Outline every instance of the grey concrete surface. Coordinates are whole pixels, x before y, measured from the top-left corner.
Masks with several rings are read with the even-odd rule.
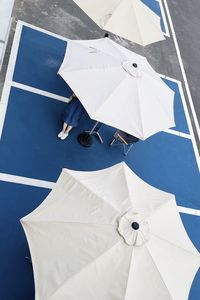
[[[11,44],[13,37],[17,20],[21,20],[66,37],[73,39],[86,39],[103,37],[104,33],[72,0],[28,0],[24,1],[20,0],[15,0],[13,15],[13,21],[7,50],[0,79],[0,93],[2,90]],[[195,0],[170,0],[168,3],[180,47],[183,60],[196,110],[200,122],[200,103],[199,99],[200,91],[200,86],[199,82],[200,76],[200,72],[197,71],[200,66],[200,61],[198,57],[198,51],[200,51],[200,20],[199,16],[200,2]],[[157,72],[167,75],[183,82],[182,74],[180,68],[174,44],[172,37],[165,40],[145,47],[141,47],[128,41],[113,35],[110,35],[111,38],[120,44],[138,53],[146,56],[148,60]],[[200,150],[200,144],[197,140],[198,146]],[[192,115],[191,119],[194,126]],[[187,104],[188,100],[186,96]],[[191,113],[189,108],[190,115]]]

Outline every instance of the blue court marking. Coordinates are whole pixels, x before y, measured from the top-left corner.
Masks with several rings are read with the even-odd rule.
[[[52,93],[62,96],[69,96],[71,93],[71,91],[65,82],[57,73],[61,64],[63,60],[66,48],[67,43],[62,40],[57,38],[30,28],[23,26],[21,37],[20,44],[17,57],[15,70],[13,78],[14,81],[36,88]]]
[[[92,170],[105,168],[125,159],[120,148],[114,147],[110,148],[108,145],[113,135],[114,129],[108,126],[103,126],[102,131],[102,136],[105,142],[102,146],[97,140],[91,149],[85,149],[79,145],[76,139],[77,134],[85,129],[91,128],[93,121],[86,117],[82,121],[81,125],[72,131],[69,137],[66,141],[60,141],[57,136],[62,124],[62,114],[67,104],[62,102],[22,90],[13,87],[11,90],[0,148],[0,168],[2,172],[27,177],[51,181],[56,181],[60,172],[63,167],[80,170]],[[200,208],[200,178],[198,169],[193,151],[191,140],[166,133],[158,133],[145,141],[137,143],[133,148],[125,160],[131,168],[142,178],[147,182],[159,188],[172,193],[176,195],[178,204],[192,208]]]
[[[0,212],[0,230],[1,234],[0,257],[0,283],[1,281],[0,296],[0,300],[34,300],[34,286],[32,270],[32,266],[26,261],[25,257],[30,255],[24,232],[20,223],[19,220],[37,207],[48,194],[50,190],[11,183],[0,182],[1,207]]]
[[[126,158],[122,155],[122,149],[115,147],[110,148],[108,144],[112,138],[114,129],[108,126],[103,126],[101,132],[104,139],[103,146],[95,139],[93,147],[89,149],[83,148],[76,141],[77,134],[83,130],[90,128],[93,123],[87,116],[83,119],[80,126],[72,131],[68,139],[62,142],[56,136],[61,126],[62,113],[66,105],[65,103],[15,88],[11,89],[2,138],[0,142],[0,171],[7,173],[51,181],[56,181],[63,167],[79,170],[93,170],[105,168],[123,160],[142,178],[147,182],[161,189],[175,194],[178,204],[193,208],[200,208],[200,201],[199,197],[200,187],[199,174],[192,146],[191,140],[166,133],[157,134],[143,142],[136,143]],[[27,262],[23,266],[21,263],[28,249],[22,229],[18,222],[21,217],[34,209],[48,194],[49,190],[30,187],[0,182],[0,194],[6,196],[1,202],[1,212],[0,225],[4,230],[3,240],[10,239],[7,244],[0,247],[1,258],[5,259],[0,280],[6,288],[0,292],[0,299],[10,299],[21,300],[33,299],[33,279]],[[53,85],[52,81],[59,79],[53,73],[57,67],[51,70],[44,63],[46,55],[54,56],[53,50],[49,50],[50,45],[57,51],[57,38],[45,38],[46,44],[49,40],[49,45],[43,48],[42,35],[32,28],[29,33],[36,31],[31,46],[37,55],[41,54],[41,58],[29,57],[30,61],[25,60],[24,64],[28,63],[28,68],[19,63],[19,55],[15,72],[23,80],[29,79],[25,84],[46,90],[57,94],[59,83]],[[189,235],[198,249],[200,241],[199,235],[200,217],[181,215]],[[187,133],[187,125],[179,97],[175,101],[175,111],[177,122],[177,129]],[[199,271],[192,286],[189,300],[198,300],[200,292],[199,280],[200,276]],[[39,76],[38,71],[31,70],[31,74],[28,73],[30,67],[39,68],[42,73],[39,81],[35,76]],[[23,51],[29,51],[30,44],[25,43]],[[69,93],[65,82],[61,90]],[[19,74],[21,65],[23,76]],[[172,84],[177,93],[177,86]],[[39,63],[45,66],[40,68]],[[11,233],[11,224],[14,229]],[[13,286],[12,290],[7,287]],[[37,35],[39,40],[37,43]]]
[[[147,5],[150,9],[160,17],[160,22],[161,28],[163,33],[166,33],[167,31],[165,27],[165,26],[162,13],[161,11],[160,4],[157,0],[142,0],[143,3]]]
[[[189,131],[185,114],[181,98],[179,87],[178,83],[171,80],[165,79],[162,80],[175,92],[174,103],[174,108],[175,120],[176,126],[173,128],[172,129],[177,131],[180,132],[189,134]]]

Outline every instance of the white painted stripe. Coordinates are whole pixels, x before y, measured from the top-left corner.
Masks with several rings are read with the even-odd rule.
[[[167,14],[168,18],[172,33],[172,38],[173,36],[174,43],[176,50],[179,63],[184,81],[188,98],[193,116],[197,132],[199,140],[200,140],[200,128],[196,114],[194,107],[192,98],[189,87],[188,82],[184,68],[183,64],[179,47],[175,32],[173,25],[173,24],[169,10],[168,3],[167,5],[167,0],[163,0],[165,5],[165,7]]]
[[[200,154],[198,150],[194,134],[193,128],[191,122],[190,116],[188,110],[187,104],[186,103],[185,96],[183,91],[182,84],[181,82],[173,78],[166,76],[162,74],[157,73],[160,77],[171,81],[177,83],[178,85],[179,90],[185,114],[186,119],[190,134],[190,136],[192,143],[196,160],[198,166],[199,172],[200,170]],[[168,129],[166,132],[169,131]],[[188,137],[186,136],[185,136],[186,138]],[[180,136],[182,136],[181,134]]]
[[[170,37],[168,25],[166,18],[166,16],[164,10],[163,5],[161,1],[162,0],[157,0],[157,1],[159,4],[160,8],[163,21],[164,25],[166,31],[164,32],[163,32],[165,36]]]
[[[200,216],[200,210],[188,208],[180,206],[178,206],[178,208],[179,212],[187,214],[196,216]]]
[[[55,186],[56,182],[41,180],[30,178],[8,174],[4,173],[0,173],[0,181],[1,181],[18,184],[22,184],[24,185],[37,187],[49,189],[51,190]],[[200,216],[200,210],[178,206],[179,213],[180,212],[196,216]]]
[[[46,181],[30,178],[18,176],[8,174],[4,173],[0,173],[0,181],[4,181],[7,182],[20,184],[32,186],[38,187],[51,189],[53,188],[55,184],[54,182]]]
[[[69,98],[65,97],[42,90],[26,85],[12,81],[11,85],[14,87],[27,91],[37,94],[57,100],[68,103],[69,102]]]
[[[185,96],[183,91],[182,86],[180,82],[178,82],[179,89],[181,98],[182,100],[183,105],[185,114],[187,121],[188,126],[191,137],[191,139],[194,151],[195,156],[199,171],[200,171],[200,154],[198,150],[196,140],[194,134],[193,128],[191,122],[190,116],[188,110],[187,104],[186,103]]]
[[[69,39],[60,35],[56,34],[44,29],[38,27],[23,21],[19,20],[18,19],[18,23],[20,26],[24,26],[23,25],[35,30],[36,30],[49,35],[60,39],[67,42]]]
[[[175,135],[181,137],[189,139],[191,139],[191,136],[188,134],[181,132],[171,129],[166,129],[168,130],[164,130],[164,132]]]
[[[163,74],[157,73],[159,76],[165,79],[172,81],[176,83],[180,83],[181,85],[181,81],[178,80],[174,78],[167,76]]]
[[[0,103],[0,141],[1,139],[3,128],[4,122],[7,108],[9,96],[11,87],[11,83],[15,67],[16,60],[17,56],[18,50],[21,34],[22,26],[19,24],[17,24],[16,31],[13,42],[8,65],[4,86]]]

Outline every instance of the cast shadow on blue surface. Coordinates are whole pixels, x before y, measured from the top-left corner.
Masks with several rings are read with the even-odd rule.
[[[63,167],[79,170],[93,170],[105,168],[124,160],[140,177],[150,184],[161,189],[175,194],[178,204],[193,208],[200,208],[199,198],[200,190],[200,180],[199,171],[196,162],[191,141],[174,135],[162,132],[157,134],[146,140],[136,143],[126,158],[121,148],[108,146],[112,139],[115,129],[105,125],[102,127],[101,134],[104,140],[104,144],[101,144],[94,138],[94,145],[90,148],[83,148],[77,141],[77,137],[78,133],[91,128],[94,122],[86,116],[82,121],[79,127],[73,129],[68,138],[64,141],[58,140],[57,135],[61,128],[62,124],[62,114],[67,104],[57,100],[52,99],[12,87],[1,141],[0,154],[0,167],[3,172],[21,176],[50,181],[56,181]]]

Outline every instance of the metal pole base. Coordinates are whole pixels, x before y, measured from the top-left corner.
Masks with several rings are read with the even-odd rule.
[[[93,141],[92,136],[88,133],[84,132],[84,133],[79,134],[77,138],[77,139],[79,143],[80,144],[84,147],[91,147],[93,143]]]

